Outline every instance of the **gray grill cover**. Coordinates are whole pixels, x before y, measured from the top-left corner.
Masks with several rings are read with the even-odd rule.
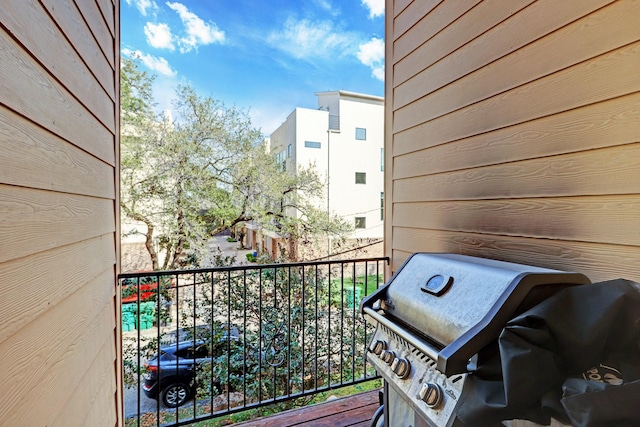
[[[631,427],[640,426],[640,318],[640,285],[626,280],[618,280],[565,289],[508,322],[497,342],[483,349],[478,358],[478,370],[467,378],[457,414],[470,427],[502,427],[501,420],[524,419],[548,426],[551,416],[576,427],[598,427],[602,426]]]

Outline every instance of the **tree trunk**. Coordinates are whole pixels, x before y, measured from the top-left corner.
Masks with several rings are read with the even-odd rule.
[[[179,264],[180,259],[184,252],[185,233],[184,218],[184,214],[182,209],[179,209],[177,217],[178,230],[177,235],[179,236],[177,244],[174,251],[170,267],[171,269],[175,269]]]
[[[159,267],[159,262],[157,253],[153,245],[153,239],[154,225],[147,221],[147,231],[146,235],[145,246],[150,256],[152,264],[152,268],[155,272]]]
[[[121,202],[121,207],[129,217],[137,221],[143,222],[147,227],[147,231],[145,234],[145,245],[146,249],[149,254],[151,261],[153,271],[158,270],[159,264],[158,255],[153,245],[154,226],[152,222],[144,216],[134,212],[130,208]]]

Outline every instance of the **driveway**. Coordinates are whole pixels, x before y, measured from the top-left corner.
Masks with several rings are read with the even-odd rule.
[[[249,249],[239,249],[240,242],[228,242],[227,239],[230,236],[222,235],[216,235],[209,242],[209,255],[211,258],[203,260],[203,266],[208,267],[213,264],[213,257],[216,255],[220,255],[224,257],[235,257],[235,261],[232,265],[245,265],[249,263],[246,258],[246,254],[254,252]]]
[[[124,414],[126,418],[137,416],[138,412],[138,395],[136,387],[125,387],[124,394]],[[140,414],[151,412],[156,413],[158,402],[155,400],[147,397],[141,389],[140,392]],[[167,408],[160,406],[160,410],[167,410]]]

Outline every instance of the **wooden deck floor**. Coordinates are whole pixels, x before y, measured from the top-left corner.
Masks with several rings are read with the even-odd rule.
[[[232,425],[235,427],[266,427],[270,426],[279,427],[368,427],[375,412],[379,407],[378,390],[363,393],[284,412],[267,417],[260,418]]]

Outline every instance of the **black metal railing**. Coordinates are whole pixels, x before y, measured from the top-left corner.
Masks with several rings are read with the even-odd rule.
[[[372,333],[371,326],[365,323],[358,310],[360,299],[378,288],[384,281],[384,269],[387,258],[241,266],[192,270],[120,274],[119,279],[122,295],[123,354],[125,381],[125,426],[184,425],[274,403],[298,405],[316,393],[379,378],[365,357],[366,347]]]

